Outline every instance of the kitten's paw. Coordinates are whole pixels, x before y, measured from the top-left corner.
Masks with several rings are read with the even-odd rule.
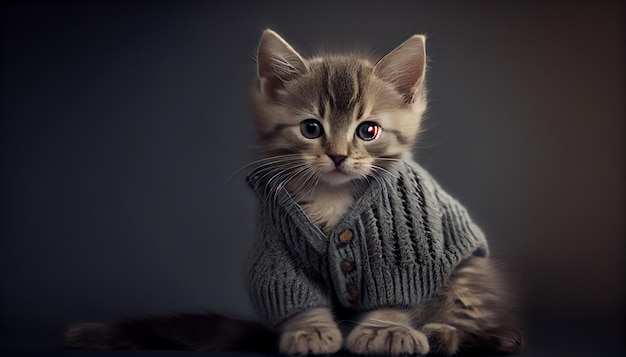
[[[280,340],[279,351],[284,354],[294,355],[295,354],[306,355],[311,354],[315,355],[326,354],[331,354],[337,352],[341,348],[342,342],[342,336],[340,330],[335,326],[310,326],[289,330],[283,331]]]
[[[430,323],[423,326],[420,329],[426,336],[428,340],[430,348],[430,353],[444,355],[453,355],[457,353],[459,348],[459,338],[457,330],[455,327],[446,324],[436,323]]]
[[[419,354],[424,355],[429,352],[429,344],[426,336],[421,332],[407,326],[399,325],[386,325],[380,326],[362,325],[358,325],[351,332],[346,339],[345,347],[352,353],[368,355],[414,355]]]

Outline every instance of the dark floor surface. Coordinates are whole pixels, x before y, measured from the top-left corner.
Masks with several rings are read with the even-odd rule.
[[[559,324],[547,323],[541,327],[536,327],[526,333],[526,347],[518,356],[529,357],[613,357],[621,357],[626,356],[624,341],[625,334],[621,327],[611,327],[601,323],[573,323]],[[42,350],[34,347],[19,351],[0,352],[0,356],[74,357],[190,357],[194,355],[201,355],[213,357],[253,357],[268,356],[267,354],[248,352],[214,352],[164,351],[100,351],[78,350],[62,350],[58,347],[50,347]],[[269,354],[269,356],[278,356],[277,354]],[[340,354],[347,357],[349,354]]]

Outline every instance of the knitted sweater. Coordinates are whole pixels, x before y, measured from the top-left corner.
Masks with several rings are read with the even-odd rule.
[[[486,241],[481,229],[473,223],[463,206],[443,191],[427,172],[415,163],[404,163],[393,178],[382,184],[375,179],[327,236],[310,220],[285,189],[269,191],[267,186],[260,183],[257,176],[248,177],[248,183],[257,193],[261,202],[258,217],[258,232],[248,265],[249,288],[255,308],[268,325],[275,326],[292,316],[312,308],[325,307],[331,308],[338,303],[349,310],[362,311],[388,307],[408,308],[434,296],[444,285],[456,266],[465,259],[473,255],[485,256],[489,253]]]

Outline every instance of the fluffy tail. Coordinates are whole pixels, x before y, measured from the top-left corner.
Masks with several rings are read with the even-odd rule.
[[[109,324],[101,323],[84,323],[71,326],[64,335],[64,347],[74,349],[144,349],[210,351],[236,350],[241,351],[273,352],[277,350],[277,334],[268,329],[259,322],[229,317],[213,313],[204,314],[180,314],[139,318],[130,318]]]

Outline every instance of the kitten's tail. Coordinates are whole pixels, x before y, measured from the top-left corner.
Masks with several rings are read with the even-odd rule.
[[[277,334],[264,326],[259,322],[230,317],[214,313],[204,314],[180,314],[126,319],[113,323],[83,323],[72,326],[67,330],[64,336],[64,347],[74,349],[145,349],[209,351],[223,351],[227,350],[273,352],[277,350]]]

